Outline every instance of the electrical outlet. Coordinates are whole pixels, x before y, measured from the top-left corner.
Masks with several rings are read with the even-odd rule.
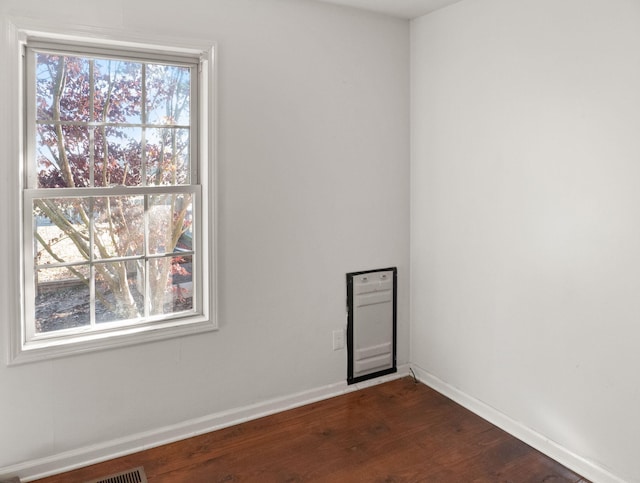
[[[343,329],[333,330],[333,350],[335,351],[339,350],[344,349],[345,345],[345,336],[344,331]]]

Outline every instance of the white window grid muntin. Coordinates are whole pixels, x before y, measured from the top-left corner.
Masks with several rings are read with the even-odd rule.
[[[149,54],[151,58],[122,51],[122,55],[118,56],[116,51],[109,49],[90,48],[84,51],[70,47],[59,46],[60,50],[55,49],[56,44],[44,44],[38,42],[25,46],[25,91],[27,95],[26,110],[26,180],[27,188],[37,188],[37,173],[35,167],[30,165],[36,154],[36,124],[53,125],[86,126],[90,137],[89,158],[91,187],[94,185],[94,129],[103,127],[141,128],[141,183],[146,186],[146,130],[150,128],[161,129],[189,129],[189,184],[199,184],[199,121],[198,100],[199,88],[200,58],[190,58],[190,62],[179,62],[174,56],[162,59],[156,54]],[[36,53],[82,56],[90,59],[89,94],[90,120],[85,122],[81,121],[56,120],[39,120],[36,116],[36,88],[35,57]],[[119,123],[95,120],[93,96],[94,90],[93,62],[95,58],[133,61],[142,63],[142,76],[141,123]],[[144,78],[147,64],[160,64],[190,68],[190,124],[164,124],[147,122],[146,93]],[[87,53],[93,54],[90,58]]]
[[[45,341],[78,340],[81,334],[95,334],[100,338],[110,332],[128,328],[137,328],[165,326],[175,328],[192,320],[201,323],[208,312],[206,308],[203,287],[208,284],[205,280],[207,271],[200,268],[201,259],[208,259],[207,255],[201,256],[200,251],[205,247],[200,242],[207,225],[202,208],[202,187],[199,183],[200,148],[199,131],[199,79],[207,77],[202,65],[208,61],[200,56],[132,51],[94,47],[80,47],[52,42],[34,41],[25,46],[25,73],[23,77],[26,109],[25,118],[25,153],[23,169],[26,187],[23,191],[23,254],[24,266],[22,343],[23,349],[34,343]],[[146,127],[178,129],[187,127],[190,131],[189,156],[190,184],[153,186],[122,186],[79,188],[37,188],[37,177],[35,161],[36,117],[35,52],[64,54],[137,61],[143,64],[161,64],[190,67],[190,125],[173,125],[145,123],[146,102],[143,95],[141,102],[142,123],[109,123],[95,121],[92,111],[90,122],[57,121],[61,124],[73,124],[92,127],[115,125],[122,127],[141,127],[143,134]],[[145,240],[144,256],[103,259],[99,263],[123,260],[144,260],[145,270],[145,316],[139,319],[109,322],[100,322],[97,329],[95,318],[95,293],[90,293],[91,305],[91,324],[87,326],[35,334],[35,294],[34,225],[32,209],[34,199],[51,198],[89,198],[103,196],[127,196],[142,195],[145,204],[144,220]],[[155,194],[173,194],[188,193],[192,195],[192,227],[193,245],[191,251],[169,254],[150,254],[148,248],[148,196]],[[149,262],[155,258],[170,257],[178,255],[192,257],[193,302],[191,310],[153,316],[149,316]],[[94,271],[95,259],[79,264],[90,266],[91,290],[95,287]],[[144,170],[141,176],[142,184],[146,183],[146,174]],[[145,167],[143,145],[141,168]],[[93,162],[94,151],[91,143],[90,154]],[[90,226],[89,235],[93,238],[94,230]],[[93,112],[93,98],[90,108]]]
[[[25,242],[23,247],[25,278],[28,282],[24,285],[25,303],[24,342],[65,338],[91,332],[106,332],[133,326],[148,326],[173,319],[182,319],[203,313],[202,272],[200,268],[199,245],[198,241],[201,237],[201,227],[197,220],[202,220],[201,186],[179,186],[167,191],[164,187],[130,188],[123,187],[105,188],[60,188],[32,190],[25,190],[23,199],[24,207],[24,238]],[[131,256],[102,258],[95,256],[94,250],[89,250],[89,259],[81,262],[70,262],[35,265],[35,241],[33,236],[34,224],[33,212],[28,207],[33,207],[33,201],[37,199],[83,198],[89,200],[94,197],[136,196],[142,195],[145,201],[144,222],[145,245],[143,254]],[[35,274],[37,269],[65,267],[82,266],[89,267],[90,309],[90,324],[80,327],[37,333],[35,329],[35,307],[36,293]],[[142,261],[144,265],[144,316],[136,319],[120,320],[108,322],[97,322],[95,316],[95,272],[93,267],[97,264],[122,261]],[[158,194],[190,194],[191,198],[193,223],[191,227],[193,238],[192,250],[155,253],[150,254],[148,228],[150,213],[147,202],[149,196]],[[151,287],[149,280],[150,273],[149,264],[153,259],[172,258],[177,256],[192,257],[192,269],[193,297],[191,309],[167,314],[150,315]],[[89,229],[90,238],[95,235],[92,225]]]

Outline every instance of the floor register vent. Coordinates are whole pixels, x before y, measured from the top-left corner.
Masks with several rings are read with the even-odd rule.
[[[86,482],[87,483],[147,483],[147,479],[143,467],[139,467],[134,469],[122,472],[97,479]]]

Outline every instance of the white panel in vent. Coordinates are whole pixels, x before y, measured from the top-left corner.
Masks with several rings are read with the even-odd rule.
[[[394,368],[394,359],[393,355],[394,343],[393,323],[394,319],[394,270],[386,270],[353,275],[352,319],[353,379]]]

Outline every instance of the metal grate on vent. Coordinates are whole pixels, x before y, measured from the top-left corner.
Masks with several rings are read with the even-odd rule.
[[[86,482],[87,483],[147,483],[148,481],[145,473],[143,467],[139,467],[131,470],[126,471],[93,480]]]

